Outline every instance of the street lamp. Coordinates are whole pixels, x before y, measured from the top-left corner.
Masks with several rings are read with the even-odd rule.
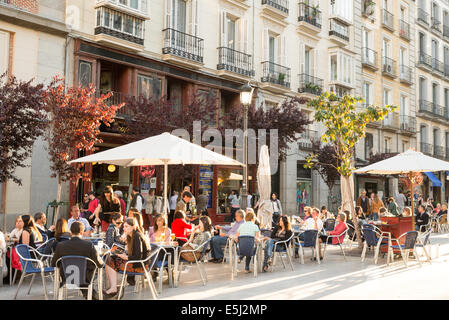
[[[244,158],[243,176],[242,191],[242,209],[246,210],[247,206],[248,186],[248,164],[247,166],[248,158],[248,137],[247,133],[248,129],[248,108],[251,103],[254,89],[247,83],[240,87],[240,101],[243,106],[244,114],[243,132],[244,136],[243,146]]]

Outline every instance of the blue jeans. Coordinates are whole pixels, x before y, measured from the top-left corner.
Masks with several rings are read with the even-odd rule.
[[[277,225],[279,223],[280,217],[280,213],[278,212],[274,212],[272,216],[272,220],[273,226]]]
[[[273,255],[273,251],[275,243],[275,240],[271,239],[269,239],[266,243],[266,245],[264,249],[264,266],[267,265],[267,262],[269,258]]]
[[[223,237],[219,236],[214,236],[211,240],[210,244],[212,257],[216,259],[222,259],[224,256],[222,246],[225,246],[227,242],[228,237],[227,236]]]
[[[372,213],[370,217],[371,217],[372,220],[377,221],[378,219],[378,213]]]

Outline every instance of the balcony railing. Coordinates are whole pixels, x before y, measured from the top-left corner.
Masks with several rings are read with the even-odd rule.
[[[401,19],[399,21],[399,35],[403,38],[409,40],[410,40],[410,24],[405,21]]]
[[[298,144],[299,148],[302,149],[311,149],[313,145],[312,144],[313,141],[318,140],[318,132],[314,130],[306,129],[304,132],[300,133]]]
[[[421,142],[420,145],[420,151],[425,154],[429,155],[433,155],[433,145],[428,143]]]
[[[393,14],[388,11],[384,9],[382,11],[382,22],[383,26],[387,27],[388,29],[393,30],[394,28],[393,24],[394,22],[393,18]]]
[[[417,11],[417,20],[424,23],[424,24],[429,25],[429,18],[428,20],[429,15],[426,11],[421,8],[418,8]]]
[[[421,51],[418,54],[418,64],[429,68],[432,68],[432,57],[429,55]]]
[[[400,125],[400,121],[399,117],[397,113],[390,113],[392,114],[388,114],[383,120],[383,122],[382,124],[384,128],[397,129],[399,129]]]
[[[162,50],[164,54],[172,54],[199,63],[203,63],[204,40],[198,37],[181,32],[171,28],[163,29],[164,37],[164,47]]]
[[[307,74],[300,74],[299,77],[299,87],[298,92],[301,93],[309,93],[315,95],[320,95],[323,89],[324,83],[323,79],[318,78],[311,76]]]
[[[413,81],[413,69],[410,67],[405,65],[401,65],[400,68],[400,81],[410,83],[410,85]]]
[[[330,19],[330,23],[329,36],[335,36],[342,39],[346,41],[349,41],[349,30],[348,26],[345,25],[334,19]]]
[[[262,62],[262,75],[261,82],[268,82],[290,88],[291,69],[287,67],[268,61],[264,61],[266,62]]]
[[[377,52],[369,48],[364,47],[363,49],[362,47],[362,64],[373,68],[377,68],[377,60],[378,56]]]
[[[396,76],[396,62],[392,59],[388,57],[384,56],[382,59],[382,71],[383,73],[393,77]]]
[[[252,56],[235,50],[231,48],[223,47],[219,47],[219,62],[217,66],[217,70],[225,70],[243,75],[249,77],[253,75],[253,63]]]
[[[416,133],[416,118],[414,117],[403,115],[401,115],[400,118],[400,130],[405,132],[412,133]]]
[[[432,111],[433,109],[432,113],[437,116],[441,118],[444,118],[445,116],[445,108],[442,106],[436,103],[432,103],[433,106]]]
[[[431,20],[431,29],[441,33],[442,32],[441,21],[438,19],[434,17],[432,17]]]
[[[34,13],[38,13],[39,5],[39,1],[37,0],[0,0],[0,6],[7,6],[13,8],[22,10]]]
[[[445,156],[445,148],[441,146],[435,145],[433,147],[434,150],[433,155],[436,157],[440,158],[444,158]]]
[[[420,99],[418,102],[419,102],[418,108],[419,112],[422,112],[433,113],[433,103],[429,101]]]
[[[289,1],[287,0],[262,0],[262,5],[268,5],[287,14],[289,13]]]
[[[316,8],[304,3],[299,3],[299,14],[298,21],[301,22],[303,21],[308,23],[320,29],[321,29],[322,25],[322,16],[321,11]]]
[[[439,118],[444,119],[447,115],[446,108],[436,103],[429,101],[423,100],[419,100],[419,112],[423,112]]]
[[[145,20],[105,7],[96,8],[96,27],[94,31],[94,35],[104,34],[141,45],[144,45],[144,26]]]
[[[127,94],[120,92],[114,91],[110,91],[112,94],[109,98],[105,100],[105,104],[109,106],[112,105],[119,105],[123,103],[125,103],[125,105],[117,111],[116,116],[119,117],[132,117],[132,112],[126,104],[126,100],[130,98],[131,96]],[[106,94],[109,92],[104,90],[100,90],[100,94]],[[99,96],[99,94],[96,95]]]
[[[442,75],[443,75],[445,70],[444,69],[444,64],[440,61],[438,59],[432,58],[432,69],[436,72]]]

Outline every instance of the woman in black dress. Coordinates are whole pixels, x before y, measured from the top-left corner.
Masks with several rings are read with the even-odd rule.
[[[101,225],[102,231],[106,232],[111,222],[111,218],[114,213],[119,213],[123,215],[121,211],[120,201],[115,195],[111,186],[106,186],[100,198],[100,203],[97,207],[94,213],[96,218],[95,217],[94,224],[97,225]]]
[[[23,230],[19,240],[20,245],[21,244],[25,244],[31,247],[35,248],[37,247],[36,243],[40,242],[42,243],[43,241],[42,234],[40,233],[35,225],[33,217],[30,215],[22,215],[22,220],[24,224]]]

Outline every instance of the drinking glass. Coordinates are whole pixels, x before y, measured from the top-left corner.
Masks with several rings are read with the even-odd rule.
[[[176,237],[177,236],[173,233],[171,233],[170,236],[171,241],[174,241]]]
[[[164,242],[165,240],[165,235],[164,231],[161,235],[161,242]]]

